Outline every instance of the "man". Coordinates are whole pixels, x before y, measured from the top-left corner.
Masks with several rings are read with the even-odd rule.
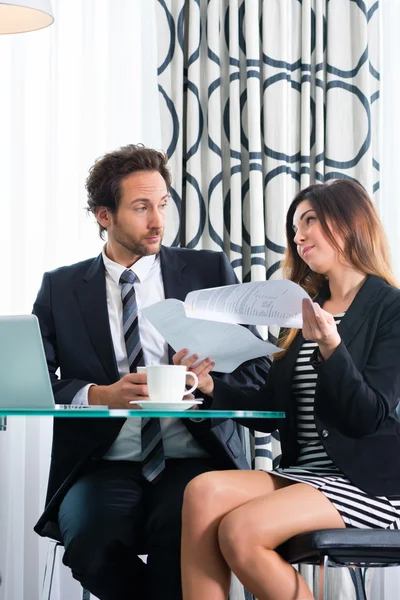
[[[130,145],[106,155],[94,164],[87,179],[88,209],[96,216],[101,236],[107,231],[107,241],[100,256],[46,274],[33,309],[39,320],[56,403],[69,404],[107,405],[111,408],[132,408],[132,402],[147,396],[146,375],[135,371],[139,364],[169,364],[173,353],[159,334],[140,313],[140,309],[165,298],[183,299],[190,290],[236,283],[236,279],[224,253],[162,247],[162,241],[171,180],[165,155],[152,149]],[[207,470],[248,467],[234,423],[230,420],[86,418],[78,419],[55,419],[52,455],[46,509],[35,528],[40,535],[60,535],[65,548],[64,561],[72,570],[73,576],[101,600],[178,600],[181,596],[179,559],[180,537],[180,513],[184,488],[193,477]],[[264,358],[244,365],[226,378],[252,390],[263,384],[269,365]],[[156,450],[161,459],[155,471],[151,464]],[[147,566],[138,558],[138,554],[148,554]],[[59,367],[60,379],[55,374]]]

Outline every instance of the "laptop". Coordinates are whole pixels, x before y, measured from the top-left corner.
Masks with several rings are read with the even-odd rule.
[[[0,409],[24,409],[28,410],[43,409],[78,409],[82,408],[89,409],[93,407],[69,405],[55,405],[45,354],[38,321],[36,315],[24,315],[22,316],[0,316]]]

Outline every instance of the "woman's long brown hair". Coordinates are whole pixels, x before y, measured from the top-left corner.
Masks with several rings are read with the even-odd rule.
[[[282,267],[284,277],[300,285],[314,300],[327,284],[325,276],[312,271],[299,255],[294,241],[293,218],[298,205],[307,199],[315,212],[326,238],[344,259],[360,272],[380,277],[388,284],[398,287],[391,265],[389,247],[385,232],[376,210],[370,198],[362,186],[350,180],[336,180],[329,183],[312,185],[303,190],[295,197],[288,210],[286,221],[287,248]],[[280,341],[280,347],[284,350],[274,356],[281,359],[300,330],[289,329],[284,331]],[[337,235],[341,237],[342,247],[338,244]]]

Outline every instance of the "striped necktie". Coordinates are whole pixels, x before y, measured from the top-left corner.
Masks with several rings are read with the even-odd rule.
[[[123,308],[123,330],[130,372],[136,372],[136,367],[144,364],[143,352],[140,340],[138,321],[138,311],[134,287],[137,277],[131,270],[127,269],[122,274],[120,278],[122,304]],[[150,482],[155,482],[165,467],[165,461],[160,423],[160,420],[156,418],[143,418],[141,425],[142,457],[142,472],[144,477]]]

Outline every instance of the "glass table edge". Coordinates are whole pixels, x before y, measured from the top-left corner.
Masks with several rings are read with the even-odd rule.
[[[285,412],[240,410],[192,410],[176,411],[136,410],[114,409],[110,410],[104,409],[99,410],[93,409],[88,410],[82,409],[24,409],[0,409],[0,417],[25,416],[50,416],[58,418],[124,417],[129,418],[190,418],[194,419],[215,418],[285,418]]]

